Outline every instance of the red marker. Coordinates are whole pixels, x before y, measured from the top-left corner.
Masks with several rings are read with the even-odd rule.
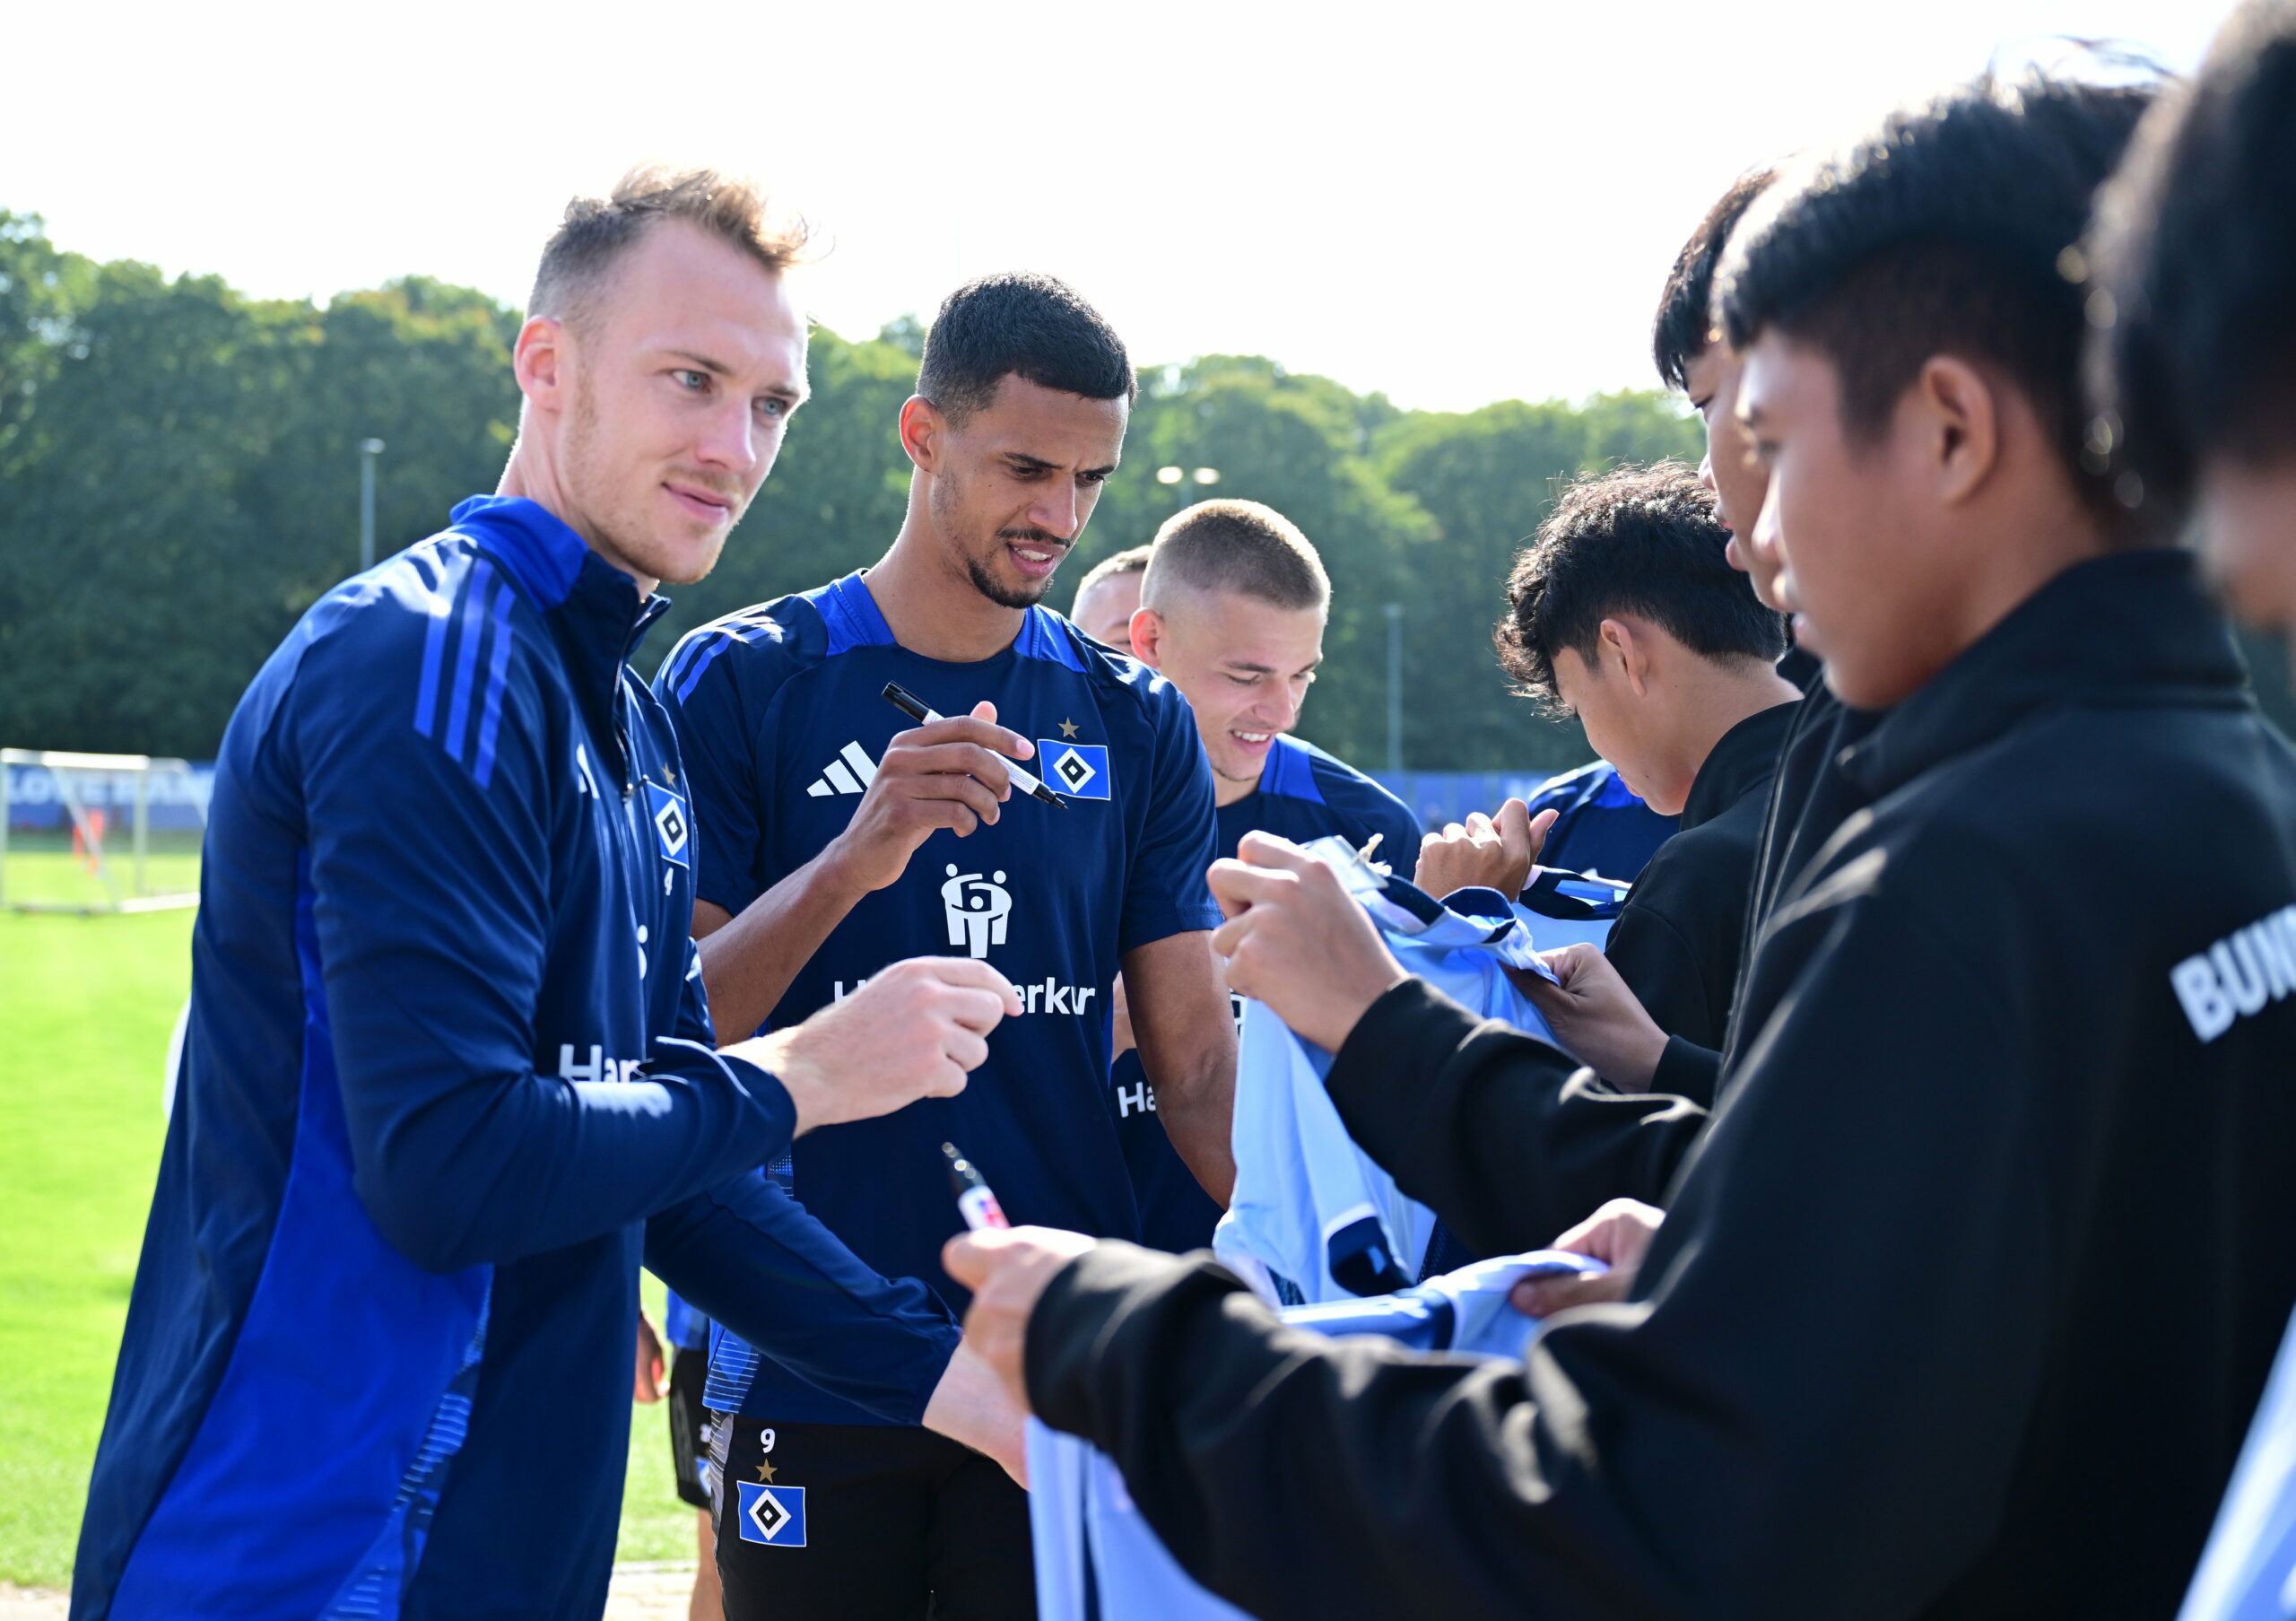
[[[991,1190],[972,1163],[961,1155],[953,1144],[944,1142],[941,1147],[949,1163],[951,1179],[958,1207],[969,1230],[1009,1229],[1010,1225]]]

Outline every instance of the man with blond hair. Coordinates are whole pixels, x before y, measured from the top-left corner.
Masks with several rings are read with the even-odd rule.
[[[919,1286],[878,1277],[755,1172],[801,1133],[958,1092],[1014,992],[987,963],[913,960],[805,1024],[718,1050],[691,943],[692,812],[674,736],[626,656],[665,605],[655,587],[701,579],[770,469],[804,389],[805,328],[784,283],[803,237],[770,225],[755,189],[709,173],[633,172],[608,199],[576,199],[545,250],[514,356],[523,417],[498,493],[463,501],[448,528],[323,596],[257,675],[227,728],[216,772],[179,1084],[78,1549],[73,1614],[81,1617],[596,1617],[604,1608],[626,1460],[639,1260],[822,1386],[914,1423],[917,1364],[945,1367],[922,1419],[994,1445],[1002,1408],[970,1387],[947,1312]]]
[[[1143,545],[1117,553],[1096,564],[1083,579],[1073,600],[1069,618],[1078,628],[1095,640],[1128,656],[1135,653],[1131,638],[1131,622],[1140,605],[1142,590],[1152,548]]]

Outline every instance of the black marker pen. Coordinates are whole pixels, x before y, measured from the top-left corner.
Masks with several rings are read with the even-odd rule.
[[[952,1144],[944,1142],[943,1150],[949,1163],[950,1176],[959,1208],[970,1231],[1007,1229],[1011,1226],[994,1194],[973,1164]]]
[[[881,695],[918,724],[930,724],[945,719],[896,683],[887,683]],[[1005,768],[1013,785],[1037,799],[1058,808],[1066,808],[1065,802],[1018,763],[1007,760]]]

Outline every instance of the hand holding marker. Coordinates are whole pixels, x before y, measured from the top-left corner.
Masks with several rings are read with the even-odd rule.
[[[912,719],[921,725],[931,724],[945,719],[897,684],[888,682],[881,695]],[[1032,797],[1052,806],[1065,809],[1065,802],[1031,773],[1015,763],[1006,762],[1006,770],[1013,784]]]
[[[977,1170],[951,1142],[941,1145],[949,1163],[950,1176],[959,1208],[969,1230],[976,1232],[992,1229],[1008,1229],[1010,1225],[993,1192]]]

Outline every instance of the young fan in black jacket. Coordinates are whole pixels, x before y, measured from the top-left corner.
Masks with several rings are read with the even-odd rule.
[[[1746,905],[1772,768],[1800,693],[1774,669],[1784,645],[1783,623],[1724,558],[1731,536],[1715,520],[1713,494],[1686,466],[1666,463],[1592,475],[1565,490],[1513,567],[1497,639],[1501,663],[1526,694],[1579,718],[1594,747],[1653,808],[1682,822],[1644,869],[1612,932],[1605,952],[1650,1016],[1669,1034],[1713,1049],[1721,1046],[1736,979]]]
[[[1723,305],[1748,362],[1742,401],[1772,474],[1768,508],[1839,695],[1879,717],[1840,768],[1862,803],[1782,893],[1756,946],[1722,1104],[1638,1271],[1631,1302],[1567,1313],[1520,1363],[1471,1364],[1284,1330],[1218,1267],[1030,1229],[954,1240],[950,1266],[978,1290],[968,1331],[1046,1418],[1114,1455],[1141,1510],[1192,1573],[1261,1617],[2106,1617],[2172,1612],[2296,1291],[2296,759],[2257,715],[2220,616],[2179,553],[2114,553],[2112,516],[2082,483],[2072,375],[2082,305],[2055,269],[2146,94],[2039,82],[1965,87],[1780,184],[1733,243]],[[1353,1047],[1373,994],[1413,1009],[1384,1024],[1420,1050],[1474,1040],[1475,1021],[1405,981],[1324,872],[1265,843],[1216,871],[1233,978],[1319,1045]],[[2207,853],[2170,874],[2149,870],[2132,852],[2144,846]]]
[[[1588,948],[1558,957],[1569,994],[1540,993],[1544,1009],[1569,1045],[1600,1073],[1600,1080],[1498,1024],[1440,1059],[1413,1064],[1400,1076],[1386,1061],[1341,1061],[1328,1084],[1356,1140],[1479,1254],[1536,1248],[1607,1198],[1662,1199],[1715,1097],[1726,1033],[1688,1033],[1654,1020],[1644,1006],[1652,976],[1639,972],[1631,987],[1605,954]],[[1683,906],[1656,869],[1644,875],[1644,893],[1669,916],[1691,949],[1739,975],[1785,871],[1796,869],[1842,815],[1830,787],[1841,704],[1822,684],[1819,661],[1797,646],[1778,662],[1778,674],[1805,695],[1800,702],[1758,713],[1717,745],[1714,771],[1693,785],[1684,821],[1703,824],[1727,804],[1733,839],[1755,827],[1746,866],[1696,860],[1705,904]],[[1735,414],[1740,357],[1712,333],[1711,291],[1715,270],[1735,225],[1775,177],[1765,166],[1743,174],[1701,219],[1670,270],[1653,323],[1653,358],[1662,379],[1683,391],[1705,424],[1709,449],[1698,477],[1714,496],[1714,519],[1730,536],[1724,555],[1767,607],[1785,611],[1783,562],[1774,545],[1752,544],[1768,481]],[[1422,882],[1438,887],[1518,885],[1532,862],[1546,858],[1528,814],[1509,804],[1490,823],[1430,835],[1422,854]],[[1622,919],[1628,965],[1638,954],[1632,920]],[[1606,1286],[1595,1282],[1572,1292],[1599,1297]]]

